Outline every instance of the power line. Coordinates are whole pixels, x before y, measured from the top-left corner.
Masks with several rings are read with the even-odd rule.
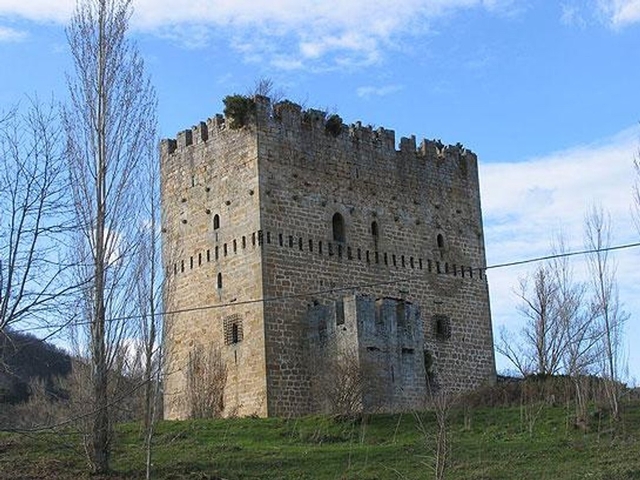
[[[544,261],[561,258],[604,252],[640,247],[640,242],[636,242],[634,243],[627,244],[597,249],[593,249],[555,254],[523,260],[514,261],[491,265],[486,267],[485,270],[503,268]]]
[[[352,285],[288,295],[268,297],[238,301],[233,300],[225,303],[210,305],[205,305],[161,312],[157,312],[155,316],[165,317],[171,315],[217,309],[250,304],[280,301],[317,296],[323,296],[343,291],[356,290],[386,285],[400,284],[421,278],[426,274],[445,275],[452,275],[452,273],[438,273],[428,271],[420,274],[408,275],[398,279],[356,285]],[[640,246],[640,242],[631,243],[603,248],[561,253],[490,265],[483,268],[476,268],[472,270],[486,270],[504,268],[568,257],[635,248]],[[68,327],[70,321],[63,324],[31,327],[13,331],[17,333],[24,333],[34,331]],[[148,314],[137,314],[108,318],[105,322],[122,322],[139,319],[149,316]],[[91,320],[74,322],[74,325],[91,325]]]

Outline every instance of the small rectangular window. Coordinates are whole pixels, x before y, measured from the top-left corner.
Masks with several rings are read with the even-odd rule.
[[[343,300],[340,299],[335,302],[336,318],[336,325],[343,325],[345,322],[344,308],[344,304]]]

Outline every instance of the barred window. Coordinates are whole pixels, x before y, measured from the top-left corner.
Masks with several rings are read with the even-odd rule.
[[[239,314],[235,314],[225,318],[223,322],[225,344],[230,345],[236,344],[240,343],[243,339],[243,332],[242,319]]]

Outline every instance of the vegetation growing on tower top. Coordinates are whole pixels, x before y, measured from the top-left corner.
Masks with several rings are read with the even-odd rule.
[[[325,126],[326,132],[336,137],[341,134],[343,122],[341,117],[337,114],[333,114],[328,117]]]
[[[238,94],[226,96],[223,100],[225,107],[223,112],[229,123],[229,127],[232,129],[238,129],[248,124],[251,117],[255,114],[256,106],[254,99],[247,96]]]

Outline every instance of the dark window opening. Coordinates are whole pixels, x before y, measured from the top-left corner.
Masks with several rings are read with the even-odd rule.
[[[227,248],[227,244],[225,244],[227,243],[223,244],[223,253],[224,257],[226,257],[228,253]]]
[[[267,232],[266,236],[266,240],[267,244],[270,244],[271,242],[271,237],[270,232]]]
[[[193,256],[191,256],[190,259],[190,269],[193,269],[194,263]]]
[[[213,219],[213,226],[214,230],[216,230],[220,228],[220,218],[218,214],[216,214]]]
[[[448,340],[451,336],[451,325],[449,317],[445,315],[434,315],[433,319],[434,325],[434,331],[435,337],[439,340]]]
[[[184,273],[184,260],[181,260],[181,273]]]
[[[280,232],[279,237],[279,246],[282,247],[283,245],[283,236]]]
[[[293,236],[289,236],[289,247],[292,248],[293,246]]]
[[[298,245],[299,243],[299,250],[303,251],[303,240],[300,236],[299,240]]]
[[[445,248],[444,239],[443,235],[442,234],[438,234],[437,237],[437,243],[438,249],[442,250]]]
[[[344,304],[342,300],[338,300],[335,304],[336,316],[336,325],[342,325],[345,323],[344,308]]]
[[[322,241],[319,241],[318,244],[318,250],[320,255],[322,255]]]
[[[220,259],[219,258],[219,248],[217,245],[214,250],[215,261],[216,260]]]
[[[339,213],[335,213],[332,220],[333,236],[333,240],[337,242],[345,242],[345,229],[344,220],[343,216]]]
[[[202,253],[198,253],[198,265],[201,266],[202,264]]]
[[[402,349],[402,353],[405,354],[412,354],[414,353],[414,349],[412,348],[403,347]]]
[[[311,239],[309,239],[309,251],[312,252],[313,252],[313,240]]]
[[[234,345],[235,344],[239,343],[240,339],[239,332],[239,326],[237,323],[233,323],[235,324],[232,324],[232,330],[231,337],[232,337],[231,341]]]
[[[218,273],[217,276],[217,288],[220,289],[222,288],[222,273]]]
[[[233,252],[234,254],[237,253],[237,243],[235,239],[233,241]]]
[[[245,249],[246,247],[246,237],[244,236],[242,236],[242,248]]]
[[[210,251],[211,250],[207,249],[206,254],[207,262],[210,262],[211,257],[210,255]]]
[[[379,232],[378,223],[374,220],[371,224],[371,234],[373,238],[374,244],[377,248],[379,237]]]

